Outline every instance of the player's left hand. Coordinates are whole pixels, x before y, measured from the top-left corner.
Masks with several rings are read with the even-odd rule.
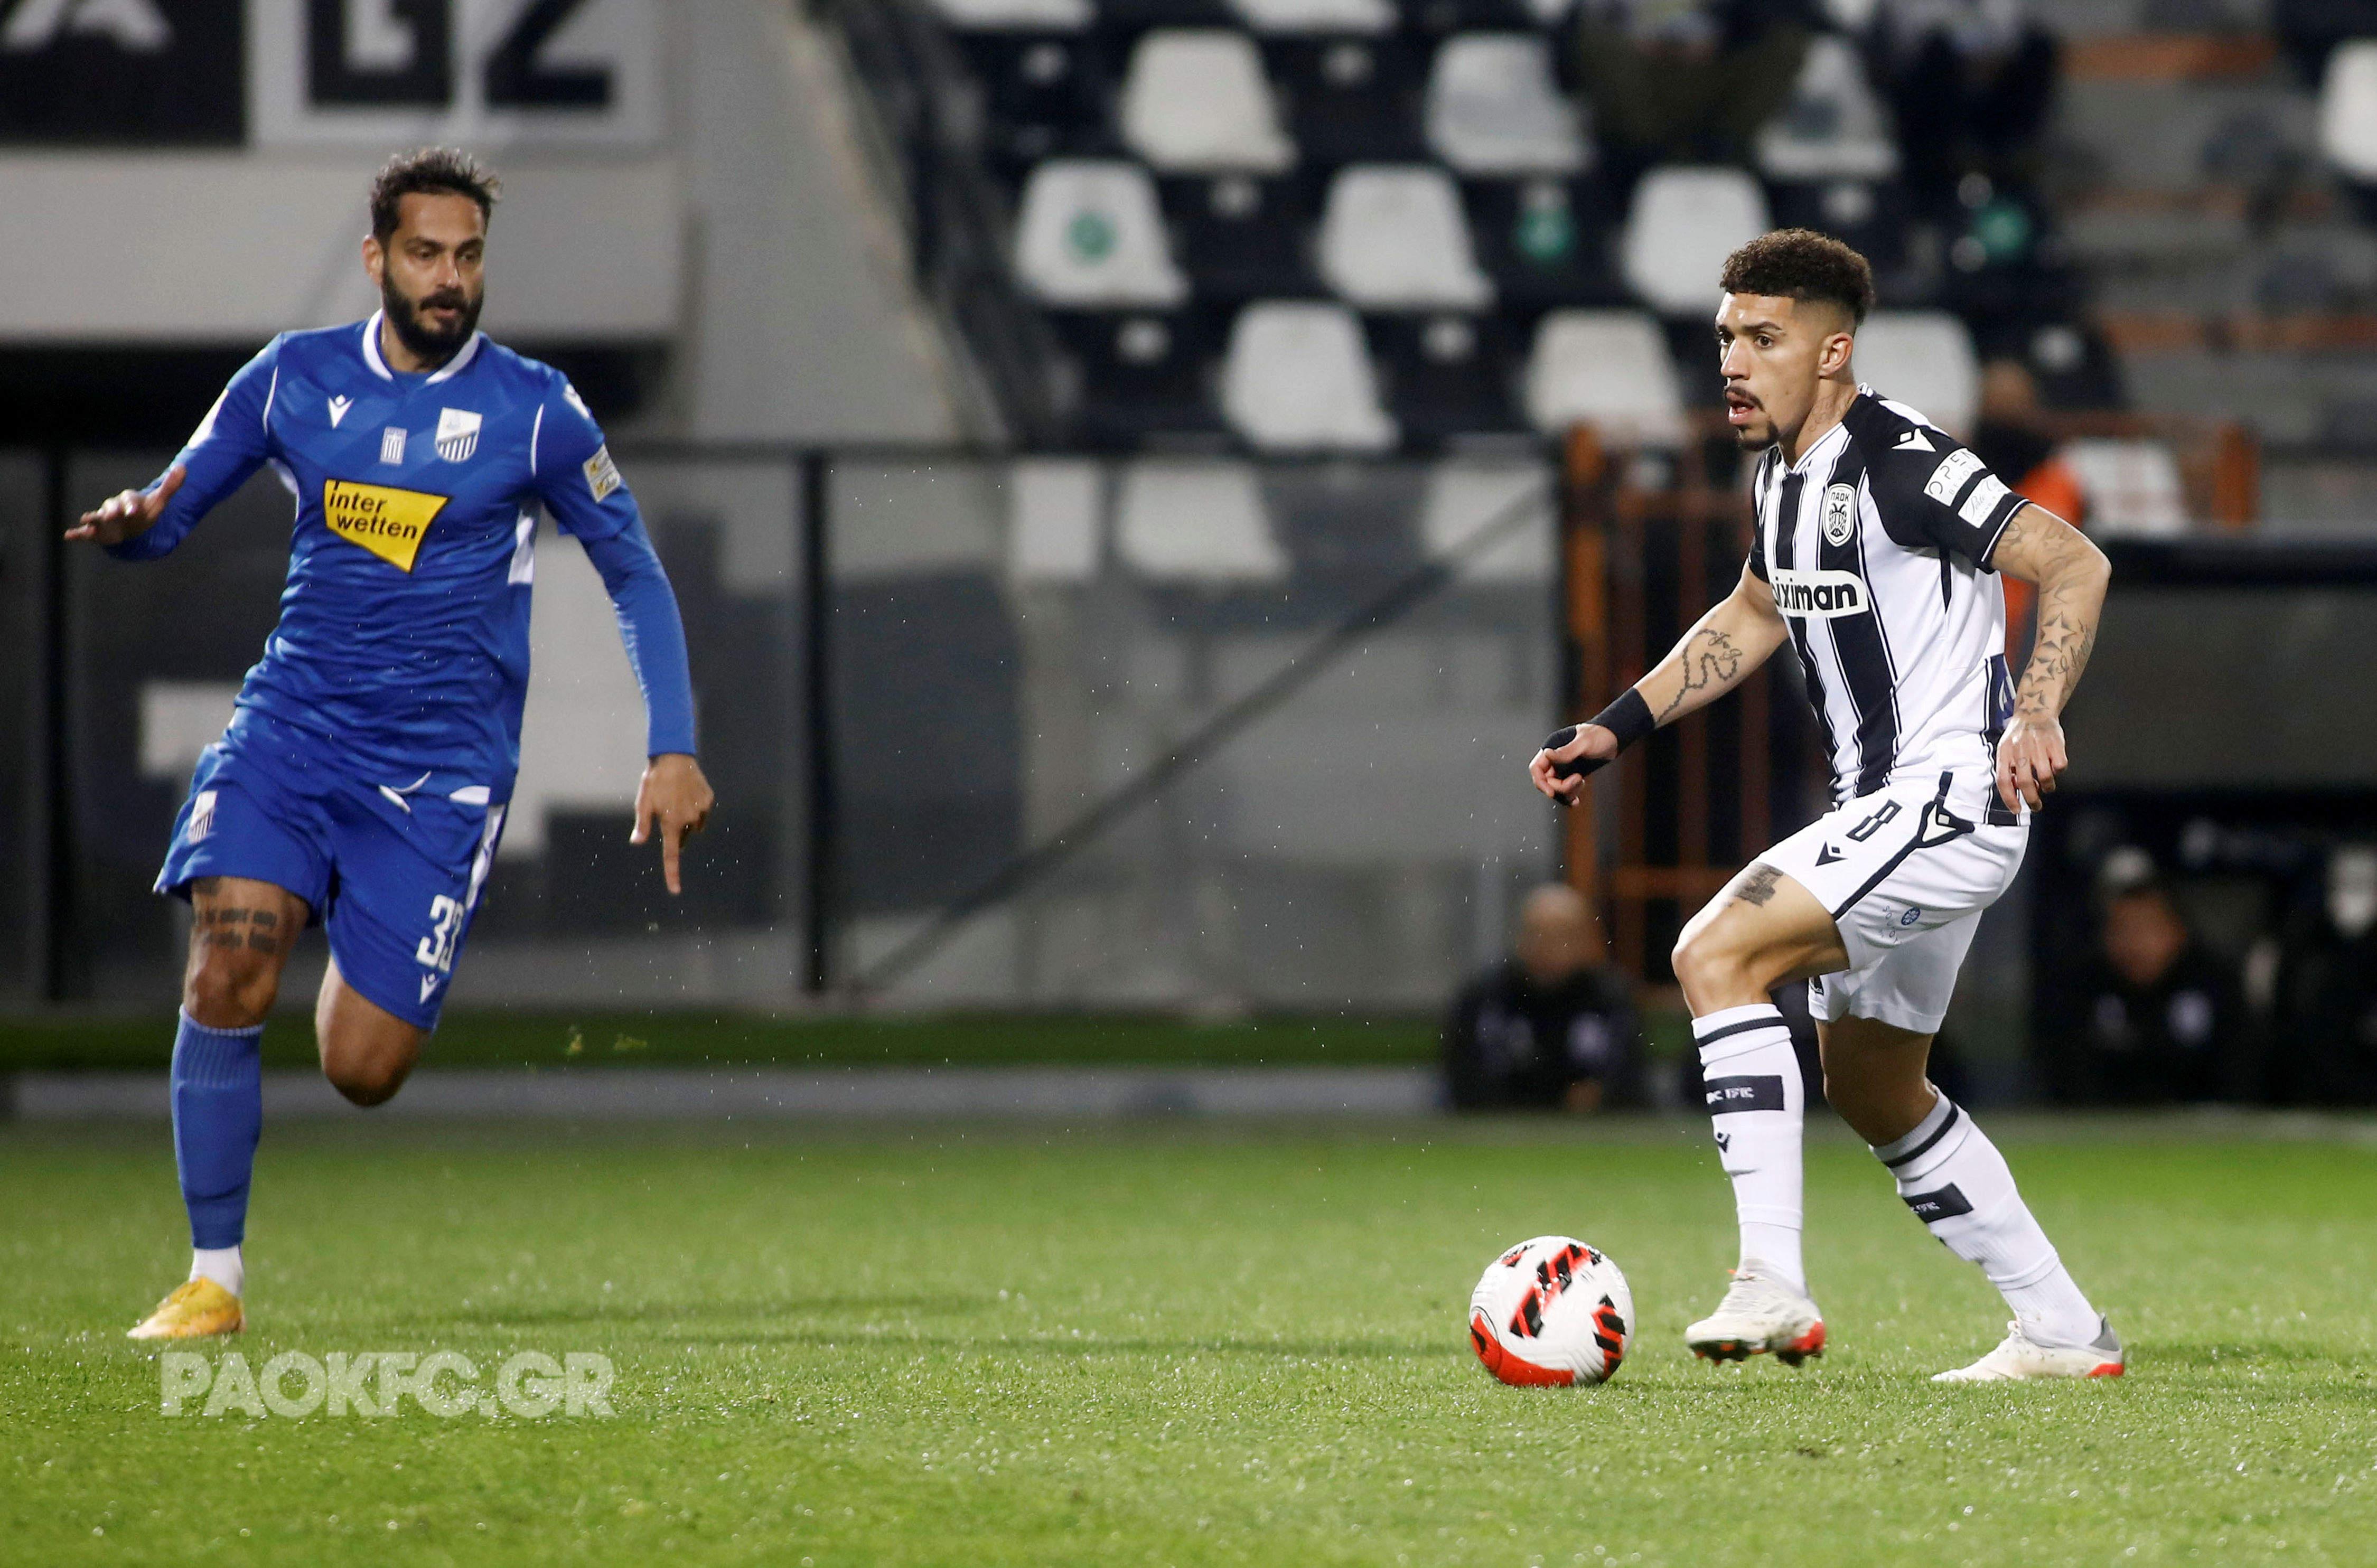
[[[2059,719],[2042,713],[2016,714],[2001,738],[1997,749],[1997,788],[2001,799],[2010,811],[2026,805],[2036,811],[2057,788],[2058,776],[2069,766],[2064,738]]]
[[[639,846],[648,841],[655,826],[660,835],[664,879],[671,895],[681,895],[681,848],[684,840],[703,829],[714,806],[716,799],[697,759],[686,754],[663,754],[651,759],[639,783],[630,842]]]

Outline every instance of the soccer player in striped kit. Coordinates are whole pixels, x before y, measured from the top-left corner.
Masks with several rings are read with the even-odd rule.
[[[1805,978],[1819,1028],[1827,1099],[1893,1176],[1908,1208],[1953,1252],[1984,1269],[2014,1314],[2001,1345],[1941,1382],[2120,1375],[2125,1353],[2025,1205],[2003,1158],[1968,1115],[1929,1084],[1925,1063],[1978,921],[2019,871],[2034,812],[2068,763],[2059,716],[2088,660],[2109,574],[2103,554],[2061,519],[2022,499],[1927,417],[1855,379],[1855,336],[1875,299],[1869,263],[1837,239],[1796,229],[1767,234],[1727,258],[1716,321],[1728,422],[1744,449],[1755,451],[1756,538],[1737,589],[1701,618],[1656,668],[1591,722],[1557,735],[1530,763],[1539,790],[1573,803],[1587,774],[1654,729],[1715,700],[1787,643],[1796,650],[1831,758],[1834,803],[1828,814],[1762,855],[1686,925],[1672,959],[1693,1019],[1717,1143],[1735,1192],[1742,1250],[1730,1287],[1714,1313],[1686,1331],[1695,1353],[1718,1361],[1770,1352],[1792,1365],[1823,1349],[1826,1331],[1801,1265],[1803,1084],[1771,988]],[[2038,585],[2038,635],[2018,685],[2006,669],[2001,572]]]

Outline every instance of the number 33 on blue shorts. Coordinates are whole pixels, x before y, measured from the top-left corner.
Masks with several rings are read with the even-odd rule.
[[[325,927],[338,969],[352,988],[390,1014],[423,1029],[434,1030],[502,831],[507,804],[488,802],[486,787],[436,776],[389,782],[357,778],[343,762],[309,751],[302,733],[244,712],[224,737],[202,754],[156,885],[159,891],[187,898],[189,883],[214,875],[250,878],[283,887],[307,903],[311,921]]]

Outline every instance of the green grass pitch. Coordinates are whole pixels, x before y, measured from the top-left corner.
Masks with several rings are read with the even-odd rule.
[[[1995,1295],[1908,1218],[1868,1155],[1834,1132],[1811,1144],[1810,1261],[1834,1349],[1808,1371],[1697,1365],[1678,1335],[1719,1290],[1730,1247],[1729,1195],[1698,1127],[1498,1123],[1355,1129],[1153,1126],[1097,1133],[976,1130],[268,1128],[251,1231],[252,1322],[242,1353],[460,1349],[485,1367],[523,1348],[613,1357],[615,1419],[163,1417],[157,1354],[120,1337],[185,1260],[164,1130],[0,1129],[0,1562],[440,1562],[1740,1564],[2368,1562],[2377,1559],[2377,1411],[2371,1260],[2377,1155],[2365,1141],[2222,1135],[2212,1123],[2002,1122],[2003,1142],[2041,1218],[2132,1348],[2129,1378],[2083,1385],[1937,1389],[1925,1375],[1985,1350],[2003,1328]],[[1467,1290],[1500,1246],[1550,1229],[1584,1235],[1628,1270],[1642,1321],[1619,1379],[1599,1390],[1506,1390],[1475,1365],[1462,1330]]]

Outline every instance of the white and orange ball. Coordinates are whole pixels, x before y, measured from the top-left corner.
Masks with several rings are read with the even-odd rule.
[[[1616,1373],[1631,1342],[1633,1308],[1629,1286],[1616,1264],[1589,1244],[1567,1236],[1538,1237],[1510,1248],[1487,1268],[1471,1299],[1469,1334],[1478,1360],[1501,1382],[1514,1385],[1583,1385],[1601,1383]]]

